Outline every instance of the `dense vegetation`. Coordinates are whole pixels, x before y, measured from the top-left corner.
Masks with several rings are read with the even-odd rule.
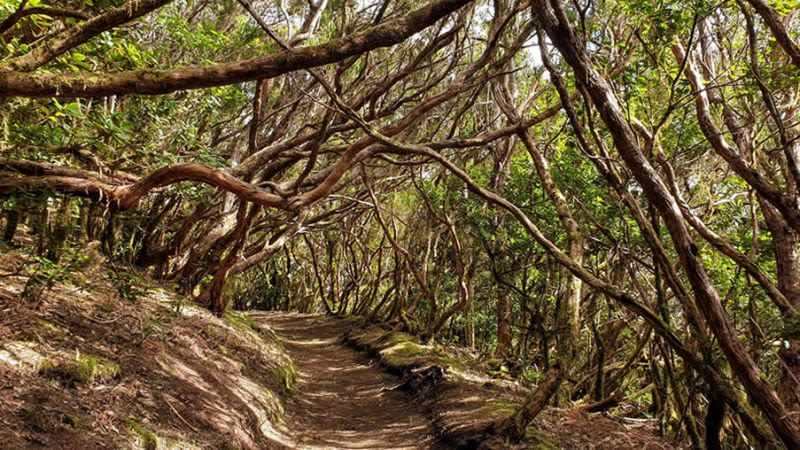
[[[25,225],[37,236],[28,263],[36,268],[24,292],[30,299],[83,258],[94,240],[115,262],[127,264],[221,314],[227,309],[280,309],[358,315],[389,324],[427,340],[467,347],[493,361],[498,373],[538,385],[524,408],[497,431],[515,437],[548,402],[589,404],[594,411],[622,406],[628,414],[659,419],[661,433],[703,449],[737,446],[800,448],[800,262],[797,255],[800,236],[800,11],[796,0],[677,1],[663,0],[396,1],[300,0],[263,1],[145,0],[0,0],[0,78],[2,239],[9,246]]]

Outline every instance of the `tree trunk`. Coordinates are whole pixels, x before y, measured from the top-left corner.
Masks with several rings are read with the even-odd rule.
[[[512,305],[508,290],[504,288],[498,289],[497,308],[497,345],[493,357],[498,359],[505,360],[511,347],[512,341]]]
[[[713,389],[709,394],[707,410],[705,420],[706,435],[705,438],[706,450],[722,450],[722,443],[720,434],[723,426],[726,411],[726,407],[725,403]]]
[[[772,235],[778,278],[778,287],[785,296],[790,304],[796,309],[800,306],[800,256],[797,249],[800,242],[800,235],[788,226],[777,211],[766,201],[761,200],[760,204],[763,215]],[[781,360],[781,377],[778,388],[778,394],[788,409],[796,415],[800,413],[800,325],[795,318],[788,318],[785,323],[779,355]]]
[[[550,399],[556,392],[562,380],[564,373],[559,364],[554,364],[548,370],[532,394],[527,400],[523,407],[499,426],[497,430],[498,434],[505,436],[515,441],[519,441],[524,437],[526,428],[548,403]]]
[[[694,291],[695,301],[706,319],[734,372],[752,399],[758,406],[785,444],[792,448],[800,448],[800,426],[771,387],[762,379],[760,369],[754,362],[741,342],[706,271],[697,246],[693,241],[680,212],[679,207],[658,174],[645,157],[608,81],[593,67],[590,57],[576,37],[573,29],[559,3],[551,0],[538,0],[534,6],[536,18],[575,73],[576,78],[585,87],[609,130],[618,151],[647,196],[659,211],[671,236],[676,251]]]
[[[13,240],[17,229],[20,218],[19,205],[14,204],[6,213],[6,222],[3,234],[3,242],[4,242],[10,245],[13,244]]]

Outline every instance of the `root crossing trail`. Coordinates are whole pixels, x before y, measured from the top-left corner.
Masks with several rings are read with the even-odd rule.
[[[301,449],[392,449],[447,448],[435,443],[432,426],[426,415],[424,408],[404,393],[391,390],[400,383],[397,378],[384,372],[364,354],[344,345],[341,340],[349,325],[343,320],[323,316],[280,313],[255,313],[253,318],[270,326],[282,340],[288,353],[295,363],[298,372],[297,387],[300,392],[287,400],[285,420]]]

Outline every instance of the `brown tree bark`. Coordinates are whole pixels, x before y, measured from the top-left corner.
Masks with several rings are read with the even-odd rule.
[[[761,378],[760,371],[740,341],[713,285],[706,272],[697,246],[692,240],[676,202],[637,144],[635,136],[609,84],[592,65],[590,57],[577,39],[559,3],[551,0],[537,0],[534,4],[535,17],[575,73],[575,77],[587,90],[611,134],[618,151],[649,199],[656,207],[664,220],[684,269],[694,290],[695,300],[719,343],[737,377],[786,445],[800,448],[800,426],[794,418],[789,416],[785,406],[772,388]]]
[[[510,417],[498,427],[497,433],[508,437],[516,441],[520,440],[524,437],[526,428],[538,415],[547,404],[557,390],[564,375],[562,368],[557,364],[550,367],[541,380],[532,394],[526,401],[522,408]]]
[[[776,11],[772,8],[763,0],[747,0],[764,20],[767,24],[778,43],[786,52],[793,64],[800,68],[800,46],[791,37],[788,31],[780,19]]]
[[[51,61],[56,57],[106,31],[147,14],[169,3],[172,0],[132,0],[125,4],[102,14],[89,19],[74,27],[66,29],[47,40],[41,45],[34,48],[31,52],[0,64],[0,72],[25,72],[33,70]]]
[[[118,185],[112,184],[110,179],[100,176],[94,177],[91,172],[60,168],[51,175],[20,177],[9,177],[0,179],[0,194],[32,189],[52,189],[60,192],[107,201],[120,209],[127,209],[134,205],[146,194],[158,188],[185,181],[203,182],[231,192],[244,199],[263,206],[287,209],[289,206],[284,198],[268,190],[243,181],[221,170],[209,168],[198,164],[186,163],[169,165],[155,171],[132,184]],[[86,177],[67,176],[57,175],[65,171]]]
[[[513,335],[512,332],[512,303],[508,290],[502,287],[498,290],[496,311],[497,333],[497,344],[492,358],[503,360],[506,359],[511,348]]]
[[[45,7],[37,6],[38,7],[23,8],[28,1],[24,1],[18,9],[0,23],[0,36],[19,22],[22,18],[35,15],[44,15],[52,17],[58,17],[71,18],[85,20],[91,17],[82,11],[60,8]]]
[[[121,23],[118,19],[122,14],[113,14],[94,29],[95,22],[88,21],[72,33],[66,35],[44,48],[20,59],[7,64],[4,71],[0,67],[0,97],[95,97],[128,94],[161,94],[187,89],[194,89],[231,84],[258,79],[267,79],[298,70],[325,65],[381,47],[388,47],[399,43],[469,3],[471,0],[438,0],[401,16],[396,17],[357,33],[342,38],[338,38],[316,46],[304,47],[249,60],[168,70],[153,70],[92,74],[67,74],[25,73],[52,57],[109,28],[131,19],[127,15]],[[133,3],[141,5],[132,9],[144,13],[164,4],[166,0],[142,0]]]

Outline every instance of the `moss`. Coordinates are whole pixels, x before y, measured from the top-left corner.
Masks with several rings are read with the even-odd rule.
[[[16,337],[20,340],[26,342],[33,343],[38,342],[36,334],[30,332],[24,331],[23,331]]]
[[[45,320],[36,320],[37,327],[46,332],[52,333],[56,333],[61,334],[62,332],[60,328],[52,323]]]
[[[418,344],[408,341],[400,343],[389,349],[389,351],[394,352],[402,352],[408,356],[430,356],[431,353],[433,353],[433,349],[426,348]]]
[[[295,385],[297,375],[295,365],[289,360],[285,365],[274,368],[272,372],[273,379],[288,393],[293,394],[297,394],[300,392]]]
[[[76,415],[69,414],[65,414],[62,418],[62,423],[69,426],[74,429],[77,429],[79,426],[79,420]]]
[[[34,421],[39,418],[38,417],[38,413],[35,411],[31,409],[26,408],[22,408],[18,410],[18,415],[23,421],[28,422]]]
[[[393,371],[399,371],[409,365],[413,362],[413,357],[405,352],[397,346],[393,346],[381,352],[381,362],[383,366]]]
[[[247,314],[243,313],[229,312],[225,316],[229,324],[238,331],[254,336],[259,342],[259,344],[265,347],[276,347],[283,351],[284,349],[282,342],[271,328],[262,324],[255,320]]]
[[[396,370],[400,370],[404,368],[409,362],[401,358],[396,357],[389,355],[382,355],[381,360],[382,364],[386,367],[390,369]]]
[[[253,333],[259,336],[260,332],[260,325],[245,314],[233,312],[226,312],[224,316],[227,323],[237,330],[244,333]]]
[[[120,366],[117,364],[104,358],[95,356],[83,356],[75,360],[75,367],[77,368],[78,380],[82,382],[108,382],[120,377]]]
[[[67,339],[64,331],[59,327],[50,322],[41,319],[34,322],[35,326],[27,329],[19,334],[19,339],[28,342],[41,342],[42,338],[61,342]]]
[[[22,408],[17,411],[18,418],[19,417],[28,429],[37,433],[42,433],[48,431],[45,426],[45,422],[42,417],[37,410],[25,408]]]
[[[466,372],[468,364],[463,363],[455,358],[450,357],[446,355],[439,356],[435,356],[440,365],[445,365],[463,372]]]
[[[40,365],[39,373],[47,378],[56,379],[68,385],[73,385],[76,383],[108,383],[120,377],[121,370],[119,365],[107,359],[97,356],[88,355],[61,362],[56,362],[46,358]]]
[[[256,321],[247,314],[239,312],[226,312],[224,316],[227,323],[235,329],[240,332],[252,335],[264,342],[281,346],[280,341],[272,330]]]
[[[417,358],[431,356],[433,349],[425,347],[415,342],[411,341],[409,337],[403,333],[398,332],[389,333],[385,338],[394,344],[382,350],[381,355],[388,365],[393,368],[397,368],[410,363]]]
[[[41,375],[48,376],[54,373],[54,372],[58,366],[56,362],[51,359],[45,359],[40,362],[39,368],[39,372]]]
[[[489,402],[483,407],[488,411],[493,411],[506,413],[509,416],[517,412],[522,406],[521,404],[517,403],[498,400],[494,400]]]
[[[413,341],[412,336],[402,332],[398,331],[394,331],[385,335],[385,337],[383,338],[396,344],[400,344]]]
[[[524,438],[525,442],[531,444],[531,449],[536,450],[559,450],[560,448],[558,444],[546,438],[539,430],[531,426],[526,429]]]
[[[135,420],[130,418],[125,421],[125,425],[131,433],[135,435],[141,442],[142,446],[145,450],[154,450],[158,448],[158,439],[156,434],[146,428]]]
[[[422,345],[414,341],[412,337],[403,332],[392,332],[382,335],[380,340],[384,342],[390,342],[393,344],[380,351],[381,356],[381,360],[384,366],[390,369],[399,370],[409,365],[416,364],[422,361],[442,367],[446,367],[462,368],[463,364],[448,356],[439,348]]]

